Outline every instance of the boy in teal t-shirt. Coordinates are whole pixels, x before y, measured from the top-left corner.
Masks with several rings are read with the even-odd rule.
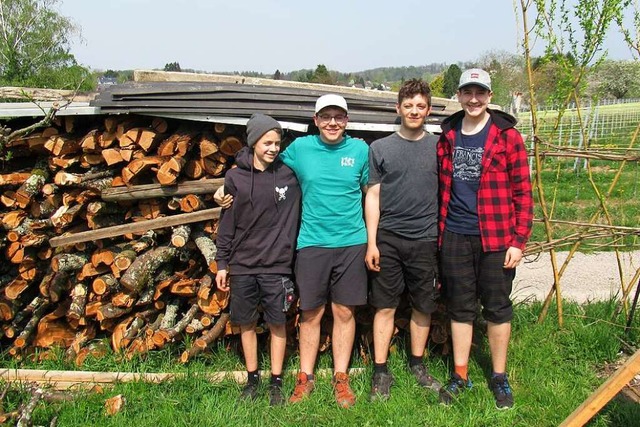
[[[345,136],[342,141],[334,145],[325,144],[319,135],[311,135],[296,139],[281,156],[283,162],[295,172],[300,182],[303,195],[302,221],[297,246],[298,250],[309,247],[338,248],[366,243],[367,239],[362,210],[362,189],[368,182],[368,146],[362,140]]]
[[[363,216],[362,195],[368,181],[368,146],[364,141],[343,135],[349,118],[346,99],[338,95],[328,94],[317,99],[314,120],[320,134],[296,139],[281,156],[283,162],[296,173],[301,187],[303,204],[301,226],[298,240],[295,273],[299,292],[301,313],[299,336],[300,370],[290,402],[295,403],[305,398],[313,391],[315,380],[313,375],[320,339],[320,324],[326,305],[330,301],[333,318],[332,344],[334,367],[333,381],[335,398],[339,406],[346,408],[355,404],[356,397],[349,384],[348,367],[355,337],[354,306],[367,304],[367,271],[364,263],[367,237]]]

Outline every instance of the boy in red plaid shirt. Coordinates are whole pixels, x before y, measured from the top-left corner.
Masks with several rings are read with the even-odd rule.
[[[457,95],[463,110],[446,119],[442,125],[442,132],[437,147],[439,171],[439,234],[442,282],[447,296],[453,345],[454,371],[450,380],[440,391],[440,401],[449,405],[462,390],[472,387],[467,373],[478,297],[482,305],[482,314],[488,325],[488,335],[493,371],[490,383],[499,410],[513,407],[513,395],[506,373],[507,351],[511,333],[512,305],[510,295],[516,266],[520,263],[526,243],[531,233],[533,214],[533,202],[527,154],[522,137],[515,127],[516,119],[501,111],[495,111],[488,108],[492,96],[490,76],[485,70],[471,69],[462,73]]]

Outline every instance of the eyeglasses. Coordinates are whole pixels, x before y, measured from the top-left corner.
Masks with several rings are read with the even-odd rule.
[[[338,124],[345,124],[348,118],[347,115],[341,114],[340,114],[333,116],[329,114],[318,114],[317,117],[320,123],[325,124],[330,123],[333,119]]]

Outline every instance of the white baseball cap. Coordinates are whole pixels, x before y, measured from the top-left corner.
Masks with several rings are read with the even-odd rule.
[[[346,112],[348,112],[347,102],[342,96],[334,94],[327,94],[318,98],[315,105],[315,112],[316,114],[326,107],[334,106],[332,107],[338,107],[342,109]]]
[[[472,85],[477,85],[491,91],[491,79],[489,73],[484,70],[477,68],[472,68],[474,69],[469,69],[463,72],[460,78],[458,89],[460,89],[465,86]]]

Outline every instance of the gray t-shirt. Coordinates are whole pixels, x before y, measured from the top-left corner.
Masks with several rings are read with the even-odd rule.
[[[419,140],[412,141],[402,138],[397,132],[387,137],[375,141],[371,144],[369,154],[369,185],[380,184],[380,217],[379,228],[407,238],[435,240],[437,236],[438,194],[438,183],[436,145],[438,139],[435,135],[427,134]]]

